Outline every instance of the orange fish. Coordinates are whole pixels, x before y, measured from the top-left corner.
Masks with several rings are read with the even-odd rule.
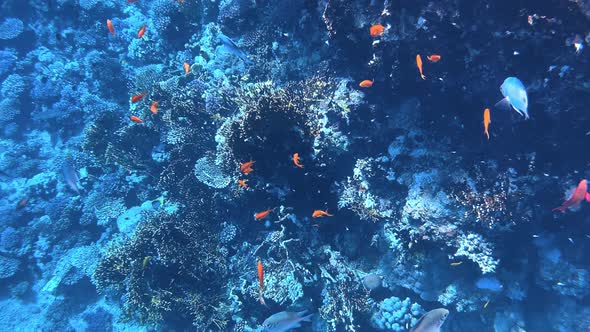
[[[256,220],[260,220],[265,218],[269,216],[273,209],[269,209],[264,211],[259,212],[254,215],[255,219]]]
[[[190,65],[186,62],[184,62],[183,65],[186,76],[187,75],[190,73]]]
[[[137,37],[138,38],[142,38],[144,36],[146,29],[146,25],[144,24],[140,29],[138,32]]]
[[[582,200],[590,201],[590,194],[587,193],[587,182],[585,179],[580,181],[577,187],[569,199],[564,202],[561,206],[554,209],[551,211],[556,211],[565,212],[568,208],[578,206]]]
[[[418,53],[416,56],[416,63],[420,73],[422,79],[425,80],[426,78],[424,74],[423,73],[422,64],[422,60],[420,55]]]
[[[141,94],[134,95],[131,97],[131,101],[132,103],[136,103],[138,102],[146,96],[146,93],[139,93]]]
[[[18,210],[22,209],[26,206],[28,202],[28,198],[22,198],[17,204],[16,209]]]
[[[136,116],[129,116],[129,119],[134,122],[137,123],[143,123],[143,120],[140,118]]]
[[[300,168],[304,168],[304,167],[300,162],[300,158],[298,153],[294,153],[292,159],[295,165]]]
[[[264,289],[264,271],[263,266],[261,261],[259,260],[257,264],[257,268],[259,283],[259,300],[261,304],[266,305],[262,294]]]
[[[441,60],[441,56],[439,55],[434,54],[434,55],[427,56],[427,58],[430,62],[435,63]]]
[[[312,215],[313,218],[317,218],[321,217],[330,216],[330,217],[334,215],[328,213],[326,209],[326,211],[320,210],[315,210]]]
[[[153,113],[151,114],[157,115],[158,111],[158,103],[159,103],[158,101],[154,101],[151,105],[150,110]]]
[[[368,88],[372,87],[374,82],[372,81],[374,80],[364,80],[359,83],[360,88],[361,87],[364,88]]]
[[[108,29],[113,36],[115,36],[115,31],[112,21],[109,19],[107,19],[107,25]]]
[[[487,107],[484,111],[483,118],[484,128],[484,132],[488,139],[489,141],[490,137],[488,130],[489,126],[489,124],[491,123],[490,112],[490,111]]]
[[[377,37],[381,36],[384,32],[385,31],[385,27],[383,25],[379,24],[375,24],[370,27],[370,36],[374,38]]]
[[[238,179],[238,183],[241,187],[246,188],[248,187],[247,182],[249,180],[245,179]]]
[[[250,161],[242,163],[240,167],[240,171],[245,174],[248,175],[249,173],[253,171],[252,165],[256,162],[252,160],[250,160]]]

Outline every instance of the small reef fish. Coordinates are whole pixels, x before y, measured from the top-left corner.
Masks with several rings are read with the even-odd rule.
[[[448,316],[449,312],[446,308],[439,308],[428,312],[421,317],[416,324],[409,332],[440,332],[440,329],[443,324]]]
[[[110,19],[106,19],[108,20],[106,21],[109,32],[114,36],[115,36],[115,31],[114,26],[111,20]]]
[[[265,301],[263,297],[264,285],[264,269],[261,261],[259,260],[258,259],[257,268],[259,284],[259,302],[264,305],[266,305]]]
[[[149,262],[151,258],[151,256],[148,256],[144,257],[144,258],[142,262],[142,268],[145,268]]]
[[[235,44],[235,42],[225,35],[221,33],[217,36],[229,52],[237,56],[238,57],[247,64],[249,65],[253,65],[254,63],[253,61],[249,59],[247,55]]]
[[[286,332],[300,327],[302,321],[311,322],[312,314],[304,316],[307,311],[295,312],[291,312],[283,311],[272,315],[263,322],[264,331],[269,332]]]
[[[18,210],[22,209],[26,206],[28,202],[28,198],[23,198],[20,200],[19,201],[16,206],[16,210]]]
[[[255,220],[260,220],[265,218],[268,217],[273,210],[274,209],[267,209],[267,210],[259,212],[254,215]]]
[[[436,54],[432,54],[434,55],[427,56],[427,58],[430,62],[435,63],[441,60],[441,56]]]
[[[138,32],[137,37],[138,38],[142,38],[144,36],[146,29],[146,24],[144,24],[140,29]]]
[[[454,266],[458,266],[462,264],[464,262],[460,261],[458,262],[453,262],[449,265]]]
[[[382,36],[385,30],[385,26],[384,26],[380,24],[375,24],[370,27],[370,36],[374,38]]]
[[[422,60],[420,54],[417,54],[416,57],[416,64],[422,79],[425,80],[426,78],[424,74],[423,75]]]
[[[292,159],[295,165],[300,168],[304,168],[304,167],[300,162],[300,158],[298,153],[294,153]]]
[[[132,122],[139,123],[143,123],[144,121],[140,118],[136,116],[129,116],[129,118]]]
[[[359,87],[365,88],[369,88],[373,86],[374,81],[372,80],[364,80],[359,83]]]
[[[516,112],[523,116],[527,119],[529,118],[528,109],[528,98],[526,90],[522,82],[518,78],[514,77],[509,77],[504,80],[502,85],[500,86],[500,90],[504,98],[495,105],[498,107],[508,108],[512,107]]]
[[[587,191],[587,180],[583,179],[579,183],[577,187],[569,199],[565,201],[562,205],[558,207],[553,209],[552,211],[557,211],[564,212],[569,208],[578,206],[584,199],[590,202],[590,195]]]
[[[245,179],[238,179],[238,185],[239,185],[244,188],[248,188],[247,181],[249,180]]]
[[[78,175],[76,171],[71,165],[68,161],[65,161],[62,167],[62,171],[64,176],[64,178],[69,187],[78,194],[80,194],[80,192],[78,186],[79,179]]]
[[[312,213],[312,217],[315,218],[323,217],[328,216],[330,217],[334,215],[332,214],[330,214],[326,211],[320,210],[316,210]]]
[[[250,160],[250,161],[242,163],[240,167],[240,171],[245,174],[248,175],[249,173],[253,171],[252,165],[256,162],[252,160]]]
[[[490,122],[491,124],[490,112],[489,108],[486,108],[484,111],[483,115],[484,133],[487,137],[488,141],[490,138],[489,132],[488,130]]]
[[[159,114],[158,113],[158,106],[159,102],[157,101],[155,101],[151,104],[150,109],[151,113],[155,115]]]
[[[141,94],[133,95],[131,98],[131,103],[136,103],[143,99],[146,95],[146,93],[139,93]]]
[[[186,62],[184,62],[183,65],[184,70],[186,75],[188,75],[190,73],[190,69],[191,69],[189,64]]]

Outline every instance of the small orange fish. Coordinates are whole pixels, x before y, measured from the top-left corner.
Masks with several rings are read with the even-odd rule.
[[[248,175],[249,173],[253,171],[252,165],[256,162],[252,160],[250,160],[250,161],[242,163],[240,167],[240,171],[245,174]]]
[[[385,31],[385,27],[383,25],[379,24],[375,24],[370,27],[370,36],[374,38],[381,36],[384,32]]]
[[[112,21],[109,19],[107,19],[107,25],[108,29],[113,36],[115,36],[115,31]]]
[[[158,113],[158,106],[159,102],[158,101],[154,101],[151,105],[150,110],[153,113],[151,114],[157,115]]]
[[[300,162],[300,158],[298,153],[294,153],[292,159],[295,165],[300,168],[304,168],[304,167]]]
[[[238,179],[238,184],[242,187],[244,188],[248,188],[247,181],[249,180],[245,179]]]
[[[418,53],[416,56],[416,63],[420,73],[422,79],[425,80],[426,78],[424,74],[423,75],[422,61],[421,57]]]
[[[144,24],[140,29],[138,32],[137,37],[138,38],[142,38],[144,36],[146,29],[146,24]]]
[[[320,210],[315,210],[312,215],[313,218],[317,218],[321,217],[330,216],[330,217],[334,215],[330,214],[329,214],[327,210],[326,211]]]
[[[441,56],[439,55],[434,54],[434,55],[427,56],[427,58],[430,62],[435,63],[441,60]]]
[[[369,88],[373,86],[374,81],[372,80],[364,80],[359,83],[359,85],[360,87],[365,88]]]
[[[257,266],[258,277],[259,281],[259,300],[261,304],[266,305],[262,294],[264,290],[264,271],[262,263],[259,259],[258,261]]]
[[[27,205],[28,201],[28,198],[23,198],[17,203],[16,210],[24,209],[23,208]]]
[[[143,120],[136,116],[129,116],[129,119],[134,122],[137,123],[143,123]]]
[[[489,124],[491,123],[490,112],[490,111],[487,107],[484,111],[483,118],[484,128],[484,132],[487,137],[488,141],[490,139],[489,130],[488,132]]]
[[[265,218],[269,216],[269,215],[273,210],[274,209],[270,209],[263,211],[259,212],[254,215],[255,219],[256,220],[260,220]]]
[[[187,75],[190,73],[190,65],[186,62],[184,62],[183,65],[186,76]]]
[[[136,103],[138,102],[146,96],[146,93],[139,93],[141,94],[134,95],[131,97],[131,101],[132,103]]]

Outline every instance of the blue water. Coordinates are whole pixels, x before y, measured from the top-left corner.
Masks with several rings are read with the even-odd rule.
[[[587,189],[590,92],[590,1],[196,0],[3,0],[0,9],[0,331],[410,331],[495,331],[590,331],[590,207],[583,194]],[[499,89],[509,76],[522,83]]]

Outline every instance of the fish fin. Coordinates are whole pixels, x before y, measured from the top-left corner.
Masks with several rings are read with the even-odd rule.
[[[494,107],[501,109],[509,109],[512,107],[507,97],[506,97],[502,99],[495,104]]]
[[[588,202],[590,202],[590,193],[586,193],[585,196],[585,200]]]
[[[486,135],[488,140],[490,139],[489,131],[488,133],[486,130],[485,135]]]
[[[421,323],[424,319],[424,318],[426,315],[425,313],[424,316],[423,314],[421,318],[420,316],[420,318],[416,323],[409,331],[409,332],[413,332],[417,330],[416,329]]]
[[[302,321],[311,322],[311,318],[312,318],[314,314],[313,313],[306,316],[302,316],[308,311],[306,310],[299,312],[298,315],[300,317],[300,321]]]
[[[563,213],[568,208],[564,206],[561,206],[553,209],[551,210],[553,211],[558,211]]]

